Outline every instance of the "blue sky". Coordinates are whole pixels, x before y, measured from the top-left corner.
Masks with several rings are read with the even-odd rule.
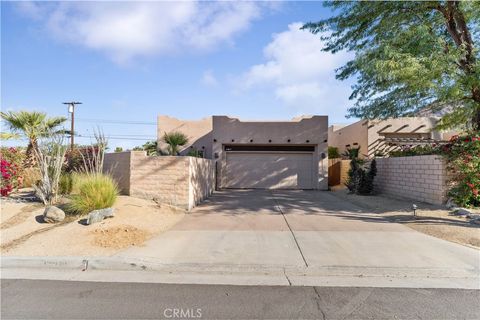
[[[315,21],[328,16],[330,12],[318,2],[209,2],[203,3],[186,2],[2,2],[1,23],[1,110],[40,110],[52,115],[68,115],[63,101],[77,100],[84,103],[76,109],[76,129],[80,135],[89,136],[98,125],[110,138],[110,146],[129,148],[156,137],[155,121],[158,114],[164,114],[183,119],[196,119],[212,115],[227,115],[248,119],[276,119],[285,120],[303,114],[328,114],[331,123],[344,123],[354,121],[344,117],[349,104],[350,83],[334,80],[334,69],[349,60],[349,53],[329,54],[320,51],[322,44],[318,37],[299,29],[302,22]],[[78,143],[88,143],[90,138],[77,138]],[[111,124],[101,120],[116,121]],[[127,123],[139,121],[143,124]]]

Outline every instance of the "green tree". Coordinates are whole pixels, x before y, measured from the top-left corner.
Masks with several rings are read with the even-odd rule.
[[[142,145],[142,149],[146,151],[148,156],[156,155],[158,154],[157,147],[158,144],[156,140],[152,140],[154,141],[149,141]]]
[[[173,155],[178,155],[179,151],[179,147],[182,146],[186,145],[188,142],[188,138],[184,133],[176,131],[175,131],[167,133],[166,131],[162,139],[168,146],[168,154]]]
[[[32,167],[35,163],[35,151],[38,150],[38,138],[47,136],[51,133],[59,126],[65,122],[67,118],[61,117],[54,117],[48,118],[45,113],[33,111],[32,112],[26,111],[22,111],[14,112],[11,111],[7,112],[0,112],[1,117],[14,133],[19,133],[27,138],[29,142],[26,152],[26,156],[24,164],[25,167]]]
[[[114,150],[114,152],[119,153],[117,152],[122,152],[123,150],[123,148],[121,147],[116,147]]]
[[[445,128],[468,124],[475,130],[480,130],[480,69],[478,45],[480,34],[480,1],[402,1],[368,2],[327,1],[324,5],[332,8],[335,13],[332,17],[313,23],[308,23],[303,27],[320,36],[326,44],[323,50],[333,53],[343,50],[352,51],[356,54],[353,59],[337,70],[337,79],[344,80],[348,78],[356,79],[350,99],[356,102],[349,110],[348,116],[366,118],[381,118],[413,115],[420,111],[427,111],[444,115],[439,126]]]

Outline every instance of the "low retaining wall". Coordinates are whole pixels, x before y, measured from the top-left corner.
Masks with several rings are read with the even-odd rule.
[[[378,192],[398,197],[434,204],[441,204],[446,201],[447,187],[447,173],[445,161],[440,156],[432,155],[426,156],[397,157],[387,158],[377,158],[377,175],[375,178],[375,187]]]
[[[213,192],[215,185],[215,174],[213,160],[190,157],[176,156],[147,156],[145,151],[129,151],[117,153],[109,153],[105,155],[104,172],[109,172],[118,183],[122,193],[136,197],[148,199],[153,199],[189,210],[206,198]]]

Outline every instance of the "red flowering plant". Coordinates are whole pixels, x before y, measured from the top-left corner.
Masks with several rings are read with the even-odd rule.
[[[0,190],[1,196],[7,196],[13,191],[16,175],[17,173],[14,166],[11,163],[4,159],[1,159],[0,162],[1,179],[1,183]]]
[[[2,147],[0,150],[1,172],[2,177],[1,186],[1,195],[6,197],[10,193],[15,189],[21,186],[23,168],[22,163],[25,157],[23,150],[13,147]]]
[[[450,179],[451,185],[449,192],[449,196],[453,198],[456,204],[466,207],[475,207],[480,206],[480,132],[462,136],[455,136],[451,138],[450,142],[442,147],[442,152],[447,160],[447,166],[451,175]]]

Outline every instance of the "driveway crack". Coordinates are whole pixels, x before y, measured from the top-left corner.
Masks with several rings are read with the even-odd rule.
[[[280,213],[281,213],[288,228],[291,234],[303,260],[306,268],[307,266],[308,268],[308,264],[300,246],[294,232],[293,231],[286,217],[286,216],[281,208],[279,203],[272,191],[270,191],[271,194],[275,204],[275,206]]]
[[[317,289],[318,288],[314,286],[313,289],[316,295],[316,301],[317,309],[319,310],[322,315],[322,319],[325,320],[326,320],[326,316],[324,311],[322,309],[320,305],[321,298],[319,293]]]

